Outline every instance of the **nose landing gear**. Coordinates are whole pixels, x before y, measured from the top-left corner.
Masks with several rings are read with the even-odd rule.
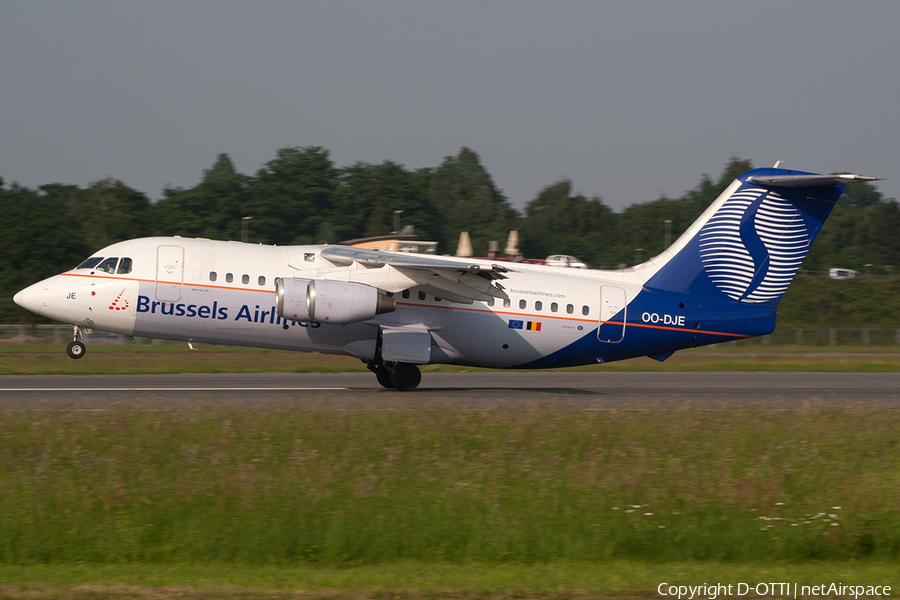
[[[66,352],[71,359],[80,359],[86,354],[86,347],[82,340],[83,340],[81,329],[79,326],[74,326],[73,333],[73,341],[68,344]]]

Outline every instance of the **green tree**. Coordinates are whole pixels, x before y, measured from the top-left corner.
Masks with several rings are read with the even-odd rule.
[[[129,187],[120,181],[111,177],[91,183],[85,191],[73,186],[54,184],[41,186],[41,190],[51,199],[67,206],[73,220],[72,226],[80,229],[81,238],[90,250],[94,251],[116,242],[146,235],[148,231],[147,222],[150,203],[147,197],[142,193]]]
[[[498,241],[502,247],[510,229],[518,229],[519,215],[509,204],[502,192],[496,188],[490,176],[481,164],[478,155],[470,149],[463,147],[456,157],[447,157],[430,177],[428,197],[437,218],[437,241],[449,252],[454,252],[461,231],[469,231],[475,255],[486,255],[490,239]]]
[[[251,202],[246,216],[252,216],[253,241],[281,244],[303,244],[336,241],[320,239],[316,234],[330,230],[319,225],[328,222],[333,211],[338,180],[338,170],[334,167],[327,150],[319,147],[296,148],[290,147],[279,150],[276,158],[259,170],[251,185]]]
[[[168,188],[164,191],[164,198],[155,204],[151,210],[154,225],[153,230],[157,235],[177,235],[215,239],[240,239],[242,218],[249,209],[251,197],[250,188],[251,178],[237,172],[228,154],[219,154],[211,169],[204,170],[202,181],[192,189]]]
[[[614,252],[615,261],[629,264],[633,263],[637,248],[641,248],[641,260],[645,260],[662,252],[665,244],[665,220],[671,220],[671,241],[673,242],[705,211],[736,177],[752,168],[751,162],[731,157],[717,182],[713,182],[708,175],[703,175],[698,186],[684,194],[681,198],[673,199],[662,197],[654,201],[631,205],[623,211],[619,220],[618,238],[619,243]]]
[[[33,322],[41,318],[16,306],[11,299],[15,293],[29,285],[75,266],[94,249],[87,247],[82,237],[82,230],[68,206],[58,198],[13,184],[9,190],[0,190],[0,214],[4,215],[5,228],[0,240],[0,322],[7,323],[17,321]]]
[[[900,205],[894,200],[885,201],[879,191],[871,183],[849,184],[822,229],[803,265],[804,270],[823,271],[833,267],[849,268],[861,271],[868,270],[879,273],[888,272],[900,261],[900,238],[895,234],[900,228]]]
[[[434,230],[435,215],[427,195],[430,170],[411,172],[392,162],[385,162],[379,165],[360,163],[341,169],[335,205],[331,218],[337,224],[337,233],[342,240],[360,237],[383,235],[390,233],[394,227],[394,211],[402,209],[401,225],[415,225],[417,236],[421,239],[429,238]]]
[[[571,196],[571,181],[562,180],[542,190],[527,206],[520,230],[521,249],[526,256],[537,258],[559,253],[571,254],[597,265],[608,260],[606,249],[615,244],[617,217],[599,198],[588,199],[581,195]]]

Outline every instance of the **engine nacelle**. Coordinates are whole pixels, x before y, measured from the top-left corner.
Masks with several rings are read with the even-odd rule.
[[[379,293],[377,289],[368,285],[328,280],[313,280],[286,278],[278,278],[276,282],[276,311],[282,318],[293,321],[344,324],[368,320],[379,314],[395,311],[396,306],[394,299]]]

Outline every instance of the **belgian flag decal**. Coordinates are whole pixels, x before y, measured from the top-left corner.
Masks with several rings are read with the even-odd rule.
[[[541,322],[527,322],[527,324],[526,329],[532,331],[541,331]]]

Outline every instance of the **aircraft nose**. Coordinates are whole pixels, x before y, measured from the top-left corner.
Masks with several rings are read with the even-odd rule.
[[[43,301],[44,282],[38,282],[18,292],[14,297],[14,302],[23,308],[40,315]]]

